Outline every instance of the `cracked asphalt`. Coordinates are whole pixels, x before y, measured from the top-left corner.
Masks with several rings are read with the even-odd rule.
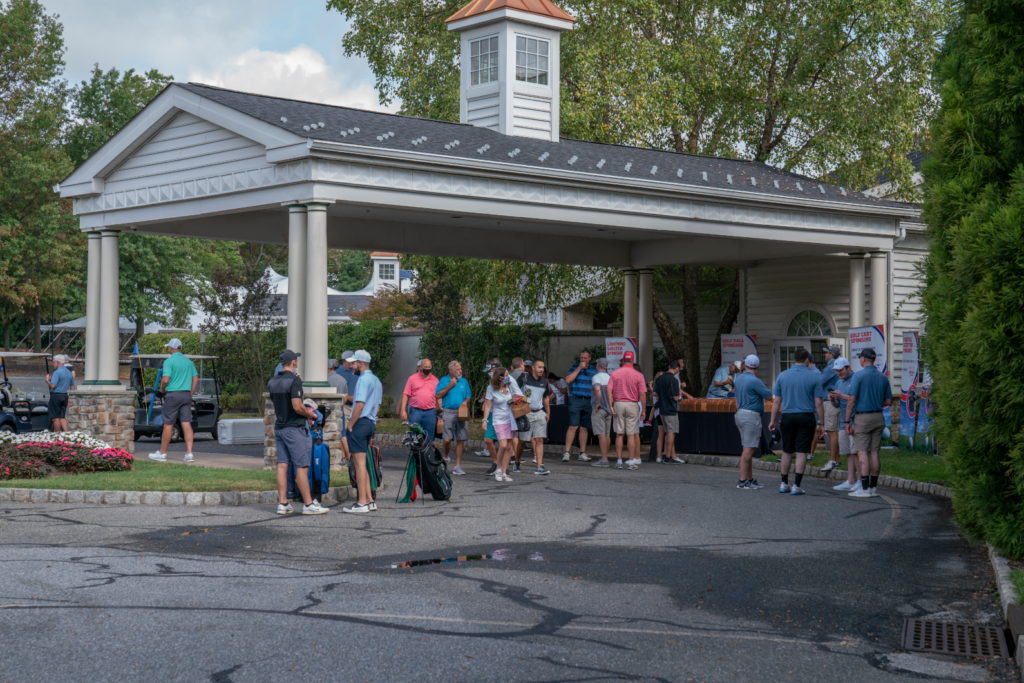
[[[998,625],[1001,621],[985,552],[959,537],[945,500],[892,492],[864,501],[837,494],[823,480],[805,479],[808,496],[779,495],[775,476],[759,491],[735,490],[735,469],[643,464],[638,472],[603,470],[550,458],[548,478],[524,473],[507,485],[482,476],[489,460],[468,455],[450,502],[393,503],[405,454],[389,450],[379,513],[369,515],[277,516],[271,506],[178,508],[4,503],[0,513],[0,682],[172,680],[226,682],[331,680],[360,682],[410,679],[496,681],[890,681],[916,679],[983,681],[1016,681],[1011,661],[932,656],[898,651],[903,617],[927,617]]]

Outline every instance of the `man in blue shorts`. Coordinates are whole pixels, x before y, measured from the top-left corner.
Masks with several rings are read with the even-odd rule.
[[[371,488],[368,467],[373,466],[367,459],[371,440],[375,432],[378,411],[382,397],[382,383],[370,370],[371,357],[366,350],[357,350],[351,357],[354,372],[358,378],[353,395],[353,409],[347,438],[349,449],[356,472],[356,484],[358,491],[358,503],[348,508],[342,508],[345,513],[366,514],[377,509]]]
[[[592,428],[591,420],[593,395],[592,380],[597,374],[597,370],[591,366],[591,353],[585,349],[580,352],[580,362],[572,366],[564,379],[569,386],[568,405],[569,425],[565,439],[565,452],[562,459],[565,463],[571,459],[571,451],[578,428],[580,449],[579,460],[587,463],[590,459],[585,452],[588,439],[588,433]]]
[[[280,355],[282,370],[268,382],[268,389],[275,413],[275,441],[277,456],[276,480],[279,500],[277,514],[283,515],[295,512],[287,498],[289,464],[295,467],[295,482],[304,504],[302,515],[316,515],[329,512],[313,499],[310,492],[308,472],[312,459],[312,448],[307,419],[316,417],[316,413],[303,405],[303,394],[302,381],[295,373],[298,358],[301,354],[286,349]]]

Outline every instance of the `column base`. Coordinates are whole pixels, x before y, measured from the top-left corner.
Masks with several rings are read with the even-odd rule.
[[[91,384],[82,383],[82,385],[76,388],[76,391],[83,392],[97,392],[112,393],[129,391],[129,388],[117,382],[110,384],[103,384],[98,380]]]
[[[338,390],[325,381],[303,381],[303,388],[315,390],[313,393],[320,394],[336,394]]]
[[[109,390],[104,391],[104,387],[93,386],[92,390],[76,390],[69,393],[69,404],[67,413],[69,429],[86,433],[117,448],[134,453],[134,444],[135,396],[127,391]]]

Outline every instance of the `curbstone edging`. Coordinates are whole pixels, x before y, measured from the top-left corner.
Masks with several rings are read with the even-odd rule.
[[[1008,606],[1012,604],[1018,604],[1020,597],[1016,595],[1016,590],[1009,576],[1011,571],[1008,561],[999,554],[998,550],[991,545],[991,543],[986,542],[988,554],[995,576],[1003,614],[1005,619]]]
[[[153,506],[166,506],[277,505],[277,490],[261,491],[223,492],[102,491],[0,488],[0,502],[15,502],[120,505]],[[323,500],[339,502],[355,496],[352,486],[330,487]]]

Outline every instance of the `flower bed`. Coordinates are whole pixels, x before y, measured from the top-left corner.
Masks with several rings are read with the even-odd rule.
[[[18,434],[7,432],[0,432],[0,445],[5,444],[46,443],[61,443],[85,447],[89,449],[100,449],[110,447],[108,444],[86,433],[78,431],[54,432],[48,431]]]
[[[81,473],[133,471],[133,456],[123,450],[103,445],[96,448],[69,441],[51,440],[25,440],[17,443],[0,442],[0,480],[15,479],[30,479]],[[62,433],[51,436],[61,437]],[[36,433],[37,439],[42,434]],[[74,438],[77,442],[83,439]],[[97,441],[89,437],[89,441]]]

